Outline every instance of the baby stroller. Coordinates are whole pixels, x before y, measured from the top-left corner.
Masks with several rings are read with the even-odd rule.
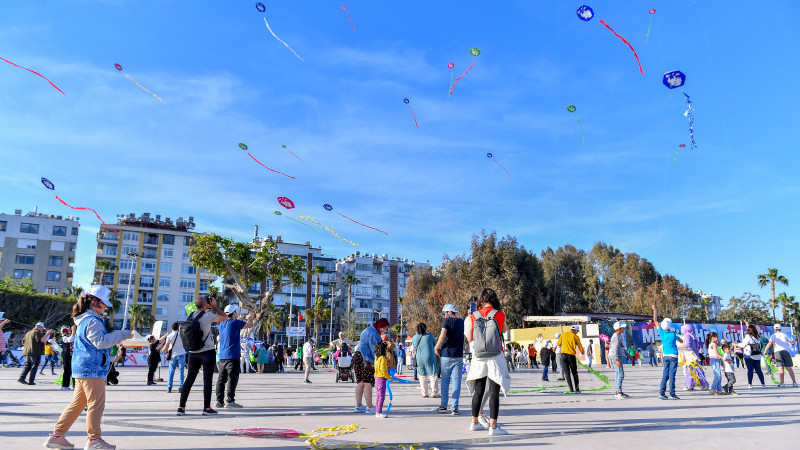
[[[352,357],[346,354],[343,356],[339,356],[337,359],[337,367],[336,382],[342,381],[346,382],[348,381],[355,382],[355,378],[352,366]]]
[[[10,350],[6,350],[5,355],[4,353],[5,358],[3,361],[3,366],[7,368],[10,367],[22,367],[22,364],[19,359],[14,356]]]

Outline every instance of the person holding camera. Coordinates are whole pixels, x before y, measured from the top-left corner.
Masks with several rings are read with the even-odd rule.
[[[23,339],[23,355],[25,358],[25,367],[18,381],[19,383],[29,385],[37,384],[34,382],[41,359],[41,357],[45,352],[45,343],[49,340],[50,336],[54,331],[51,329],[43,334],[45,328],[44,323],[40,322],[33,329],[26,333]],[[30,373],[28,381],[24,380]]]
[[[246,322],[239,319],[239,306],[231,304],[225,307],[224,311],[228,319],[219,324],[219,361],[217,365],[219,373],[216,386],[216,407],[221,408],[226,406],[223,400],[227,401],[227,408],[241,408],[242,406],[235,402],[235,393],[240,373],[241,339],[240,334],[241,330],[253,328],[253,316],[249,315]]]

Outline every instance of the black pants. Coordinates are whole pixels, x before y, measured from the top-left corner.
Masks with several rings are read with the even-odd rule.
[[[24,382],[27,375],[30,374],[28,382],[29,384],[34,382],[41,359],[41,355],[26,355],[25,358],[25,366],[23,371],[19,379]]]
[[[576,356],[571,354],[561,353],[561,362],[565,377],[569,385],[570,391],[579,390],[579,385]]]
[[[147,383],[155,383],[154,376],[156,371],[160,364],[160,359],[148,358],[148,368]]]
[[[240,359],[221,359],[217,364],[218,371],[219,373],[216,385],[216,401],[219,403],[223,403],[226,382],[228,383],[226,403],[233,403],[235,400],[235,392],[238,382],[240,371],[241,363]]]
[[[555,353],[552,353],[551,356],[552,370],[553,374],[556,374],[558,368],[557,363],[557,358],[555,357]]]
[[[277,373],[280,373],[284,371],[284,366],[283,368],[284,360],[282,359],[276,359],[277,365]]]
[[[726,393],[730,394],[733,390],[733,385],[735,384],[736,380],[735,374],[732,372],[725,372],[726,382],[725,386],[723,387],[723,391]]]
[[[500,385],[496,383],[487,377],[475,380],[475,389],[472,400],[472,417],[479,417],[481,406],[482,406],[484,394],[488,383],[488,400],[490,411],[490,419],[497,419],[499,412],[499,399]]]
[[[299,370],[304,370],[304,367],[303,358],[297,358],[297,360],[294,366],[294,369],[297,370],[299,365]]]
[[[62,376],[62,387],[69,387],[72,375],[71,364],[71,355],[67,354],[62,354],[64,372]],[[74,386],[74,380],[73,383]]]
[[[211,398],[213,383],[213,378],[216,355],[216,351],[214,349],[199,353],[187,353],[188,364],[188,370],[180,398],[180,407],[184,409],[190,392],[199,372],[202,366],[203,374],[203,392],[204,408],[210,408]]]

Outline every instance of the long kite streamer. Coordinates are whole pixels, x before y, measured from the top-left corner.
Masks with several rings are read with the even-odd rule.
[[[649,37],[653,20],[653,16],[656,12],[655,8],[649,10],[650,18],[650,19],[646,36],[646,46],[650,38]]]
[[[694,110],[693,104],[689,95],[684,92],[683,95],[685,96],[687,103],[687,108],[684,113],[684,116],[689,118],[689,133],[691,141],[691,148],[695,148],[697,147],[695,139],[693,134],[694,114],[693,112]]]
[[[585,143],[585,133],[581,123],[577,117],[577,115],[574,116],[574,117],[578,124],[582,132],[582,146],[585,146],[584,141]],[[573,105],[569,105],[567,109],[571,113],[575,113],[576,109],[577,108]]]
[[[115,230],[105,223],[99,215],[94,209],[86,207],[74,207],[68,204],[57,195],[56,194],[56,199],[66,206],[74,210],[83,210],[92,211],[104,226],[116,233],[119,234],[119,233],[120,232]]]
[[[640,72],[643,76],[643,70],[637,54],[635,50],[632,46],[625,38],[621,36],[611,27],[601,19],[600,22],[602,24],[611,31],[616,36],[622,40],[625,44],[627,44],[634,54],[635,57],[639,66]]]
[[[304,216],[304,215],[298,213],[302,220],[307,220],[314,224],[321,226],[323,230],[327,231],[344,242],[349,243],[355,246],[359,245],[354,242],[341,237],[332,229],[324,226],[313,218]]]
[[[527,390],[522,390],[510,391],[509,394],[531,393],[540,392],[549,389],[553,389],[557,388],[568,387],[567,385],[561,385],[557,386],[546,386],[538,388]]]
[[[282,148],[286,149],[287,151],[288,152],[297,158],[301,163],[305,164],[303,160],[297,155],[288,149],[286,145],[282,145]]]
[[[288,49],[299,59],[303,62],[305,61],[289,46],[289,45],[278,37],[271,29],[266,19],[267,18],[264,18],[265,24],[272,36],[280,42]]]
[[[128,74],[124,74],[126,78],[127,78],[133,82],[139,87],[152,95],[158,100],[163,103],[163,100],[158,96],[154,93],[150,91],[131,78]]]
[[[503,169],[507,174],[510,179],[511,177],[510,172],[500,163],[495,159],[493,158],[493,154],[491,153],[487,153],[487,157],[489,158]]]
[[[315,231],[320,231],[315,228],[305,223],[292,218],[288,216],[283,216],[290,220],[297,222],[309,227],[310,228]],[[279,211],[275,210],[274,213],[275,215],[280,216],[283,214]]]
[[[64,95],[67,95],[51,81],[46,77],[37,72],[22,66],[20,66],[4,58],[0,57],[2,60],[18,68],[20,68],[28,71],[46,80],[53,87]]]
[[[608,377],[605,375],[600,373],[594,369],[590,368],[579,361],[576,363],[584,368],[585,368],[603,382],[606,383],[599,388],[589,389],[585,389],[581,392],[599,391],[604,390],[609,388],[610,384]],[[571,394],[574,392],[564,392],[564,394]]]
[[[388,232],[387,234],[386,232],[370,226],[359,222],[353,219],[342,214],[337,212],[339,215],[355,223],[370,229],[383,233],[388,236]]]
[[[450,93],[451,95],[453,94],[453,90],[455,86],[461,78],[463,78],[470,70],[474,65],[475,63],[473,60],[473,62],[470,66],[465,72],[465,73],[458,77],[452,85],[450,89]]]
[[[414,121],[417,128],[419,129],[419,126],[412,108],[411,108],[409,99],[405,97],[404,102],[408,105],[410,112],[411,110],[412,117]]]
[[[352,29],[353,29],[354,33],[356,33],[356,29],[355,28],[352,20],[350,17],[346,7],[345,6],[341,6],[341,8],[345,13],[347,16],[349,21],[350,21]]]
[[[273,169],[265,165],[256,159],[252,154],[248,152],[248,156],[249,156],[257,163],[263,167],[273,172],[283,175],[292,179],[297,179],[293,176],[291,176],[281,172]]]

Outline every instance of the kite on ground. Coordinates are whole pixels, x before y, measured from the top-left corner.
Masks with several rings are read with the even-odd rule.
[[[450,89],[450,94],[452,95],[453,94],[453,90],[455,86],[461,78],[463,78],[471,69],[474,66],[475,62],[474,60],[472,63],[466,71],[453,82]],[[471,56],[475,57],[479,56],[481,52],[479,48],[472,48],[470,51]]]
[[[410,104],[410,100],[407,98],[403,99],[404,103],[408,105],[410,112],[411,110],[412,117],[414,121],[417,128],[419,129],[419,126],[412,108],[411,108]]]
[[[347,16],[349,21],[350,21],[352,29],[353,29],[354,33],[356,33],[356,30],[353,23],[351,18],[350,17],[346,7],[345,6],[341,6],[341,8],[345,13]]]
[[[158,96],[152,92],[145,88],[126,74],[123,75],[139,87],[152,95],[158,100],[163,103],[163,100]],[[121,65],[115,62],[114,66],[118,71],[122,71],[123,69]]]
[[[511,178],[509,171],[500,163],[495,159],[493,158],[493,154],[491,153],[487,153],[487,157],[497,164],[498,165],[505,170],[509,178]]]
[[[584,146],[585,135],[584,130],[581,123],[577,117],[577,115],[574,116],[574,117],[576,121],[577,121],[582,132],[582,146]],[[575,113],[576,109],[577,108],[573,105],[569,105],[567,109],[571,113]]]
[[[246,428],[242,429],[236,429],[232,430],[232,435],[244,436],[256,438],[267,438],[271,437],[280,438],[295,438],[302,434],[298,431],[293,429],[260,428],[259,428]]]
[[[643,76],[643,70],[637,54],[635,50],[632,46],[625,38],[621,36],[611,27],[601,19],[600,22],[602,24],[607,28],[614,33],[614,35],[621,39],[632,51],[633,52],[639,66],[640,72]]]
[[[64,95],[67,95],[52,82],[49,79],[37,72],[22,66],[20,66],[4,58],[0,57],[0,59],[18,68],[20,68],[30,72],[46,80],[53,87]]]

